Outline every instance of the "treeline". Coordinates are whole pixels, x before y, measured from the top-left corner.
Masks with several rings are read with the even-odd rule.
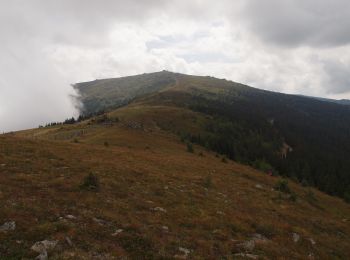
[[[350,144],[350,111],[348,107],[296,96],[284,95],[275,93],[247,91],[240,94],[239,98],[226,96],[221,98],[212,100],[201,97],[193,97],[190,103],[190,109],[211,116],[211,120],[206,124],[201,134],[181,133],[182,138],[204,146],[239,162],[250,165],[263,170],[270,169],[276,174],[285,175],[305,185],[312,185],[332,195],[337,195],[350,201]],[[287,154],[286,158],[281,155],[281,151],[283,143],[290,145],[293,150]]]
[[[51,122],[44,125],[39,125],[39,128],[55,126],[60,125],[66,125],[78,123],[92,118],[98,116],[104,115],[106,111],[102,110],[94,113],[90,113],[80,114],[78,118],[76,119],[73,117],[65,119],[63,122]]]

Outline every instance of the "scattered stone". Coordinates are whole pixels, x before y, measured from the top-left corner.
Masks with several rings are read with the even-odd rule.
[[[5,223],[1,226],[0,227],[0,232],[3,232],[12,231],[16,229],[16,225],[15,221],[10,221]]]
[[[48,258],[48,251],[49,251],[53,250],[56,246],[58,242],[59,241],[54,241],[45,240],[37,242],[31,247],[31,249],[40,254],[34,259],[39,260],[47,260]]]
[[[41,253],[34,259],[37,260],[48,260],[48,255],[47,251],[45,251]]]
[[[246,258],[253,259],[257,259],[260,257],[257,255],[245,253],[237,253],[235,254],[234,255],[234,256]]]
[[[186,248],[180,247],[179,246],[179,251],[183,254],[179,255],[175,255],[174,258],[179,259],[187,259],[188,256],[191,252],[191,250]]]
[[[293,233],[292,236],[293,241],[296,243],[300,240],[300,235],[296,233]]]
[[[116,236],[123,232],[123,229],[117,229],[112,235],[112,236]]]
[[[225,215],[225,213],[221,211],[220,211],[215,212],[219,215]]]
[[[317,244],[316,243],[314,239],[310,238],[309,239],[310,243],[313,245]]]
[[[65,239],[68,245],[72,247],[73,247],[73,244],[70,238],[66,236]]]
[[[225,199],[227,196],[227,195],[223,193],[220,192],[216,193],[224,197]]]
[[[53,241],[48,240],[44,240],[42,241],[37,242],[30,248],[34,251],[38,253],[41,253],[45,251],[49,251],[53,250],[56,246],[58,242],[59,241],[51,240]]]
[[[1,167],[5,167],[7,165],[5,164],[0,164]]]
[[[246,241],[240,244],[238,244],[238,246],[249,252],[254,250],[255,246],[255,241],[253,240],[248,240],[250,241]]]
[[[191,251],[190,250],[185,248],[179,247],[179,251],[185,254],[186,255],[190,254]]]
[[[155,211],[157,211],[165,213],[167,212],[167,210],[161,207],[156,207],[152,209]]]
[[[254,242],[263,243],[268,242],[269,240],[269,239],[262,235],[257,233],[255,233],[254,235],[253,233],[252,239]]]
[[[102,219],[94,218],[93,217],[93,221],[102,226],[109,225],[109,222],[106,221]]]
[[[67,219],[73,220],[78,219],[73,215],[69,215],[71,214],[67,215],[66,216]]]
[[[263,189],[263,186],[261,184],[257,184],[256,183],[255,188],[259,189]]]
[[[169,230],[170,229],[166,226],[162,226],[163,231],[168,232]]]

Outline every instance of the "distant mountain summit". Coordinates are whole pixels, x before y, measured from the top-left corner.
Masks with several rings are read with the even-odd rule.
[[[118,78],[105,79],[101,79],[88,82],[78,83],[73,86],[81,95],[81,100],[84,105],[83,113],[92,113],[107,109],[119,107],[126,104],[135,98],[151,93],[159,91],[176,82],[176,78],[181,74],[177,74],[167,71],[158,72],[138,75]]]
[[[119,107],[131,108],[139,107],[137,117],[151,118],[160,127],[182,136],[183,139],[199,144],[235,160],[261,169],[270,170],[280,174],[289,176],[303,183],[319,187],[323,191],[343,197],[350,197],[350,131],[350,106],[337,104],[348,104],[348,100],[338,101],[277,93],[258,89],[227,80],[204,76],[196,76],[162,71],[153,73],[120,78],[99,80],[83,83],[79,83],[73,86],[81,92],[81,100],[84,105],[84,113],[94,113],[101,110],[112,111]],[[184,115],[178,116],[186,111],[202,114],[203,119],[199,121],[192,121]],[[170,113],[169,108],[176,112]]]

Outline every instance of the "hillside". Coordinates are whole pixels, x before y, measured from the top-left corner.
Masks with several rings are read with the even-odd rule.
[[[264,170],[271,170],[279,174],[288,176],[301,183],[317,187],[327,193],[345,198],[350,201],[350,163],[347,159],[350,155],[350,107],[334,103],[296,95],[289,95],[261,90],[230,81],[208,77],[200,77],[162,71],[160,72],[129,77],[78,84],[82,96],[81,100],[89,113],[99,112],[99,108],[110,112],[117,106],[129,104],[128,108],[137,108],[135,115],[138,120],[142,120],[141,116],[149,117],[150,110],[153,122],[163,129],[170,131],[187,140],[201,145],[237,161]],[[194,122],[191,117],[181,118],[183,113],[192,115],[193,111],[200,114],[201,120]],[[168,110],[175,111],[169,117]],[[175,121],[172,116],[178,116]],[[115,97],[119,98],[116,103]]]
[[[88,114],[101,111],[101,110],[119,107],[126,104],[135,98],[151,93],[159,91],[167,87],[167,86],[175,83],[175,75],[176,74],[164,71],[162,72],[145,74],[120,78],[95,80],[91,82],[78,83],[72,86],[81,94],[81,100],[84,106],[83,111],[84,113]]]
[[[0,135],[0,206],[0,259],[32,259],[40,254],[43,260],[48,253],[49,259],[286,259],[348,259],[350,255],[350,205],[342,199],[328,195],[299,180],[297,176],[308,177],[301,168],[290,178],[283,178],[283,165],[290,165],[299,160],[313,164],[309,157],[301,157],[312,151],[314,160],[318,160],[318,135],[308,140],[302,139],[313,135],[316,130],[329,134],[330,141],[337,136],[346,140],[346,135],[335,135],[319,116],[323,114],[336,130],[342,132],[348,121],[340,122],[348,116],[346,107],[321,101],[259,90],[230,81],[165,72],[121,78],[122,85],[115,85],[118,79],[109,80],[114,84],[97,85],[93,82],[80,85],[83,103],[92,104],[88,113],[97,113],[101,101],[106,112],[86,117],[73,124],[63,124]],[[327,147],[329,157],[331,152],[339,152],[340,147]],[[332,157],[316,162],[324,166]],[[322,180],[321,176],[312,175],[308,178]],[[339,156],[339,165],[347,165]],[[141,78],[149,78],[144,85]],[[325,138],[323,146],[330,145]],[[107,87],[109,95],[103,96]]]
[[[40,250],[35,251],[31,249],[36,242],[46,240],[45,244],[55,245],[46,251],[51,259],[119,259],[124,256],[133,259],[277,259],[346,259],[350,257],[350,207],[340,199],[327,195],[309,187],[302,187],[290,180],[287,184],[278,177],[273,177],[219,156],[199,146],[193,145],[193,152],[175,135],[161,129],[152,120],[156,114],[160,122],[166,114],[176,120],[203,120],[202,115],[191,111],[159,106],[156,110],[145,110],[139,103],[74,125],[64,125],[30,130],[0,136],[0,223],[15,223],[15,230],[0,231],[0,259],[31,259],[37,256]],[[83,181],[91,172],[97,177],[99,186],[82,186]]]

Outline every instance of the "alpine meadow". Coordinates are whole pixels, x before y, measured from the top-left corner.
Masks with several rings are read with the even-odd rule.
[[[350,259],[350,36],[349,32],[350,3],[345,0],[270,0],[174,1],[70,0],[50,1],[0,0],[0,260],[20,260],[199,259]]]

